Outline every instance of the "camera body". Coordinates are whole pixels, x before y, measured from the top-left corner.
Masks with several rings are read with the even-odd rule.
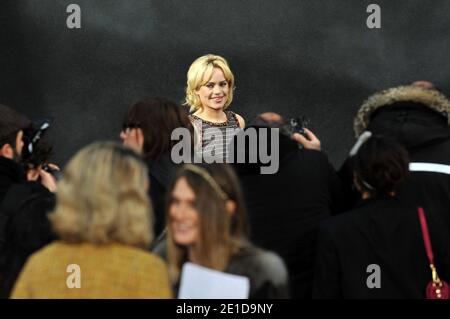
[[[298,133],[302,135],[307,139],[307,135],[304,129],[309,127],[310,119],[305,116],[300,116],[300,117],[288,119],[286,124],[282,126],[281,130],[285,135],[290,136],[295,133]]]
[[[46,119],[33,124],[33,125],[25,130],[23,139],[24,145],[22,155],[21,162],[25,169],[25,170],[41,168],[55,176],[56,179],[60,173],[56,170],[52,169],[48,164],[49,160],[53,153],[53,148],[47,143],[43,137],[50,126],[52,120]]]

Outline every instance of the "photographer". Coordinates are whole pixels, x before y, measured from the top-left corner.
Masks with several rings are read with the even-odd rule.
[[[27,179],[29,181],[39,182],[48,189],[52,193],[56,192],[56,178],[60,177],[60,168],[54,164],[50,163],[50,158],[53,154],[53,149],[43,138],[43,136],[50,125],[50,120],[45,120],[38,123],[34,123],[25,130],[23,139],[27,147],[24,148],[21,157],[21,163],[25,170]]]
[[[23,168],[22,155],[26,152],[30,153],[30,145],[27,133],[33,129],[29,120],[24,116],[7,106],[0,105],[0,298],[7,298],[21,269],[29,255],[42,247],[54,239],[46,213],[54,207],[55,201],[56,182],[53,176],[39,166],[29,166],[27,171]],[[28,161],[27,165],[33,164]]]
[[[256,128],[277,128],[281,131],[279,138],[279,170],[274,174],[260,174],[260,163],[239,163],[234,165],[241,180],[248,208],[251,234],[250,238],[252,242],[261,247],[278,253],[284,260],[289,272],[292,298],[311,298],[313,272],[313,264],[315,253],[315,240],[317,228],[320,222],[338,210],[337,204],[340,196],[340,182],[325,154],[320,151],[320,142],[314,134],[308,129],[291,127],[281,116],[275,113],[265,113],[258,116],[255,122],[247,129]],[[248,144],[245,152],[249,153]]]

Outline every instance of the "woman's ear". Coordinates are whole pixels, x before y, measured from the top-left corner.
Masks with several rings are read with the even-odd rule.
[[[236,212],[236,202],[232,200],[227,200],[226,203],[226,208],[227,212],[231,215],[234,215]]]

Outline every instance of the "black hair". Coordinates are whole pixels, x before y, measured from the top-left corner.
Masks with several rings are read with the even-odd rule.
[[[0,104],[0,147],[6,144],[10,144],[14,149],[17,135],[18,132],[27,128],[31,123],[29,119],[23,115],[16,111],[10,107]]]

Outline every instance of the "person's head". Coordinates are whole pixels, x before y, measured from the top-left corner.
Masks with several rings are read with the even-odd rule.
[[[255,119],[252,124],[256,126],[266,126],[272,128],[281,128],[286,122],[286,120],[280,115],[276,113],[272,112],[265,112],[257,115]]]
[[[409,174],[409,155],[405,148],[395,141],[386,137],[374,135],[368,138],[359,148],[351,158],[351,166],[353,171],[354,181],[355,185],[364,198],[373,198],[380,195],[386,195],[393,196],[401,183],[406,179]]]
[[[146,98],[132,105],[129,109],[124,117],[122,131],[120,135],[124,145],[133,149],[145,157],[155,159],[165,153],[170,151],[177,141],[172,141],[171,138],[172,131],[177,128],[182,127],[190,129],[193,137],[193,128],[186,111],[171,101],[160,97]]]
[[[218,270],[224,270],[228,263],[231,256],[241,245],[246,234],[245,210],[243,196],[238,179],[231,167],[223,164],[197,165],[187,164],[180,169],[168,192],[167,218],[168,232],[168,252],[171,274],[174,279],[178,277],[180,268],[183,262],[188,260],[206,267]]]
[[[13,109],[7,106],[0,104],[0,156],[6,157],[10,159],[18,160],[22,152],[23,144],[23,132],[31,123],[28,118],[27,118]]]
[[[429,126],[434,127],[439,126],[443,127],[450,126],[450,100],[430,82],[426,81],[417,81],[409,85],[394,87],[374,93],[365,100],[358,111],[354,119],[353,127],[356,137],[359,137],[364,131],[368,130],[384,134],[388,130],[393,133],[392,126],[385,119],[389,119],[391,112],[398,112],[400,117],[405,117],[404,113],[411,111],[418,116],[426,116],[428,120],[417,123],[425,127]],[[408,144],[414,145],[415,141],[408,141]],[[403,143],[407,148],[411,147],[404,142]]]
[[[139,247],[148,247],[153,237],[151,230],[152,216],[152,209],[146,191],[148,187],[148,178],[146,166],[135,152],[112,142],[96,142],[80,150],[68,163],[58,187],[57,204],[55,210],[50,216],[56,234],[64,241],[71,243],[77,243],[88,242],[96,244],[119,243]]]
[[[192,112],[200,109],[208,107],[216,110],[225,109],[231,104],[233,98],[234,82],[234,76],[227,62],[223,57],[216,55],[209,54],[196,59],[191,65],[187,74],[187,82],[185,103],[183,104],[190,106]]]
[[[435,85],[431,82],[426,80],[419,80],[414,82],[410,85],[414,86],[419,87],[426,89],[436,89]]]

